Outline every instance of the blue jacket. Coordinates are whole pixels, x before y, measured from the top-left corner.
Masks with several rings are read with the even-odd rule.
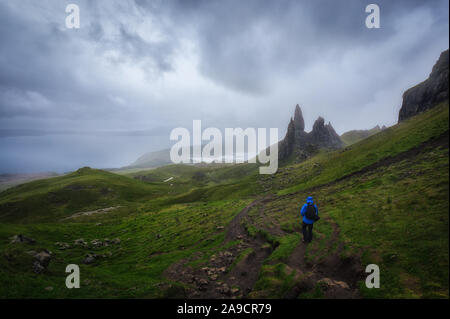
[[[309,219],[305,216],[307,207],[309,205],[306,203],[302,206],[301,211],[301,216],[303,216],[303,222],[307,224],[313,224],[314,222],[314,221]],[[316,208],[316,212],[317,216],[319,214],[317,205],[314,204],[315,210]]]

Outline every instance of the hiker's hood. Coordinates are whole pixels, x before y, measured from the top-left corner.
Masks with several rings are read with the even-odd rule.
[[[306,201],[307,203],[311,203],[312,205],[313,201],[313,197],[312,196],[308,196]]]

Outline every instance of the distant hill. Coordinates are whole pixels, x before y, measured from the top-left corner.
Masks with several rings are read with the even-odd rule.
[[[346,146],[353,144],[373,135],[380,132],[386,128],[385,126],[381,127],[378,125],[373,128],[368,130],[353,130],[343,133],[340,137]]]
[[[100,170],[85,167],[65,175],[47,179],[40,179],[12,187],[0,193],[0,221],[5,222],[21,222],[26,223],[40,221],[50,221],[54,222],[67,217],[73,213],[108,206],[113,206],[119,203],[128,206],[139,200],[147,200],[161,194],[161,187],[148,185],[127,177]]]
[[[59,174],[52,172],[42,172],[44,173],[24,174],[0,174],[0,191],[2,191],[6,189],[23,183],[32,181],[34,180],[47,178],[59,176]]]
[[[138,158],[137,160],[125,168],[153,168],[162,166],[167,165],[172,163],[170,159],[170,149],[165,149],[161,150],[147,153]]]
[[[138,158],[136,161],[129,165],[118,169],[107,169],[112,172],[117,171],[122,171],[126,173],[129,170],[137,171],[137,169],[143,169],[156,168],[168,165],[174,164],[170,158],[170,153],[171,149],[165,149],[161,150],[147,153]],[[189,163],[183,163],[188,165],[193,164],[193,148],[191,145],[190,150],[190,158]],[[226,153],[225,147],[225,143],[222,143],[222,154]],[[203,158],[204,162],[202,163],[210,163],[211,159],[207,159]],[[224,154],[222,157],[222,162],[224,161],[225,157]],[[206,143],[202,145],[202,149],[206,144]]]
[[[164,149],[159,151],[149,152],[138,158],[137,160],[128,166],[120,168],[120,170],[137,169],[144,169],[161,167],[167,165],[173,164],[170,158],[170,149]],[[191,145],[190,150],[190,154],[193,154],[193,148]],[[192,162],[192,155],[189,161]],[[224,152],[224,148],[222,148],[222,152]],[[109,171],[115,171],[114,169]]]

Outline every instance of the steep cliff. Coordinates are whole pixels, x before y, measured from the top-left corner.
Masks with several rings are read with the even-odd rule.
[[[435,106],[441,102],[449,99],[449,50],[442,52],[438,60],[432,69],[432,71],[428,79],[404,92],[402,106],[399,113],[399,122],[425,111]]]

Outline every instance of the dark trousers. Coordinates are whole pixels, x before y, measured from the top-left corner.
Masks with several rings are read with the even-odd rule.
[[[303,238],[305,242],[311,242],[312,240],[312,236],[313,224],[307,224],[303,222],[302,225]]]

